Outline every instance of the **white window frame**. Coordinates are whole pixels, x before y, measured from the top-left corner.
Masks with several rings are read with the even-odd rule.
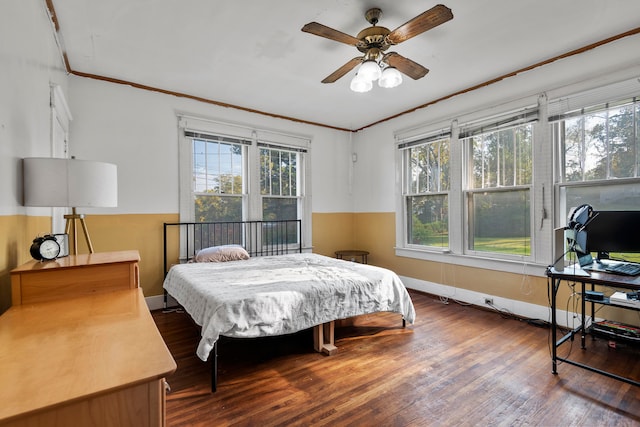
[[[626,80],[617,80],[620,76],[613,75],[605,79],[599,78],[549,90],[544,93],[506,102],[500,105],[476,106],[473,112],[453,117],[443,118],[396,131],[394,135],[397,144],[414,139],[451,125],[451,149],[449,214],[450,236],[449,235],[450,251],[436,251],[407,247],[404,237],[406,228],[402,192],[402,157],[400,150],[396,150],[396,255],[424,260],[544,277],[547,266],[553,262],[553,228],[564,226],[566,222],[566,207],[562,199],[562,193],[569,183],[560,183],[557,150],[553,143],[549,118],[576,109],[638,96],[638,81],[634,73],[626,72]],[[533,231],[532,240],[532,251],[530,259],[511,260],[490,258],[483,254],[464,253],[466,213],[464,207],[463,182],[463,151],[458,139],[460,127],[457,123],[468,123],[485,119],[491,115],[498,115],[534,104],[538,105],[538,122],[534,125],[532,198],[531,202]],[[623,178],[612,180],[580,182],[571,184],[577,186],[589,185],[601,187],[602,194],[615,191],[620,184],[639,185],[640,178]]]
[[[409,198],[419,196],[431,196],[446,195],[447,199],[447,206],[450,202],[451,174],[450,164],[446,165],[449,167],[449,182],[445,191],[440,187],[435,191],[430,191],[418,192],[411,188],[411,180],[409,177],[411,166],[410,152],[412,148],[423,146],[446,140],[449,148],[449,157],[451,160],[451,133],[449,129],[443,129],[425,136],[421,136],[415,139],[405,140],[397,145],[399,153],[401,165],[401,189],[402,199],[401,203],[402,207],[402,241],[404,247],[439,252],[449,252],[450,238],[447,247],[419,245],[413,244],[409,242],[409,219],[408,202]],[[448,235],[451,233],[450,216],[449,214],[448,223]]]
[[[459,141],[463,145],[464,161],[465,168],[463,168],[464,180],[463,190],[465,227],[464,253],[481,257],[530,262],[534,261],[535,244],[533,220],[534,216],[533,205],[533,184],[534,164],[532,164],[532,181],[527,184],[515,184],[507,186],[496,185],[476,188],[473,184],[473,172],[469,169],[473,169],[473,138],[469,136],[462,137],[459,133]],[[531,220],[529,230],[531,238],[530,242],[529,255],[521,255],[482,251],[471,249],[472,234],[473,232],[470,223],[473,214],[468,210],[474,194],[481,193],[491,193],[496,194],[502,192],[522,191],[527,189],[529,193],[529,213]],[[503,116],[481,121],[480,124],[471,124],[467,127],[477,128],[479,132],[470,132],[477,136],[482,136],[495,132],[512,129],[518,126],[531,125],[533,134],[532,144],[535,143],[536,132],[535,125],[531,120],[531,116],[535,116],[535,122],[538,116],[537,108],[530,107],[523,110],[508,113]],[[489,127],[488,131],[480,130],[484,127]],[[523,119],[517,118],[522,114]],[[531,154],[533,163],[533,151]],[[502,121],[506,122],[503,126]]]
[[[179,205],[179,216],[181,222],[192,222],[195,218],[193,199],[194,194],[192,181],[193,167],[193,162],[191,138],[184,135],[186,131],[223,136],[239,139],[250,140],[251,144],[246,147],[246,173],[243,180],[243,220],[262,220],[262,197],[260,193],[259,153],[259,143],[267,143],[285,148],[304,150],[304,155],[300,157],[300,162],[298,166],[299,182],[299,214],[298,218],[302,220],[302,246],[307,249],[311,246],[312,215],[311,208],[311,136],[293,134],[269,129],[261,129],[242,124],[233,123],[183,114],[178,114],[178,145],[180,182]]]
[[[555,203],[558,208],[555,213],[555,219],[558,226],[566,226],[568,213],[571,208],[565,197],[567,190],[576,189],[591,189],[600,196],[589,201],[594,209],[610,209],[615,200],[628,199],[631,193],[638,195],[640,186],[640,173],[636,171],[636,177],[592,179],[594,180],[565,181],[563,172],[562,141],[562,137],[553,130],[560,131],[555,126],[576,112],[579,117],[594,112],[606,111],[609,120],[608,110],[617,106],[623,101],[636,98],[636,110],[640,96],[640,91],[637,87],[636,79],[629,81],[625,81],[561,98],[554,99],[549,104],[549,132],[554,143],[554,171]],[[640,135],[638,121],[640,117],[636,117],[636,147],[640,149]],[[614,196],[623,192],[624,196]],[[640,205],[635,208],[640,210]],[[612,197],[607,197],[608,193]]]
[[[192,162],[195,155],[195,149],[193,146],[193,141],[201,141],[207,144],[224,143],[240,147],[241,153],[241,165],[240,165],[242,180],[242,186],[239,192],[229,194],[200,192],[191,187],[192,197],[192,201],[199,196],[204,196],[213,195],[224,198],[239,198],[242,206],[242,210],[243,216],[235,221],[246,220],[247,191],[248,163],[248,157],[250,141],[237,138],[233,138],[219,135],[212,135],[188,131],[184,131],[185,136],[191,143],[191,156]],[[188,211],[195,222],[195,205],[192,203]],[[192,164],[192,174],[193,172],[193,162]]]
[[[551,262],[553,222],[549,212],[553,212],[552,176],[553,152],[547,130],[546,95],[540,94],[505,103],[498,107],[492,106],[453,118],[397,131],[394,136],[396,140],[396,148],[403,143],[423,137],[440,129],[449,127],[451,131],[450,157],[449,224],[449,250],[435,250],[425,247],[420,248],[410,247],[406,241],[406,213],[403,194],[403,182],[402,153],[396,149],[396,255],[424,260],[523,274],[543,276],[547,265]],[[459,122],[465,124],[487,120],[531,108],[538,108],[538,121],[534,123],[533,162],[530,209],[532,222],[531,251],[529,256],[508,256],[483,252],[471,252],[465,250],[467,238],[467,217],[465,195],[466,169],[464,148],[459,137],[460,127]]]
[[[303,147],[286,146],[271,142],[258,140],[258,156],[260,157],[260,149],[274,150],[291,153],[295,153],[297,157],[296,170],[296,195],[285,195],[265,194],[260,194],[260,208],[262,209],[264,198],[275,198],[296,199],[297,213],[298,218],[302,217],[304,209],[305,196],[305,188],[306,178],[305,173],[307,161],[307,149]],[[261,168],[257,175],[259,179],[262,171]],[[261,192],[261,187],[258,187],[259,191]],[[263,213],[261,209],[261,216]]]

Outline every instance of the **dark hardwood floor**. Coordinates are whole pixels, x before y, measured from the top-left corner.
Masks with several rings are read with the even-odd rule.
[[[358,317],[354,325],[335,329],[338,355],[324,356],[313,351],[312,334],[308,331],[288,336],[249,340],[224,339],[220,342],[218,392],[210,393],[210,364],[200,361],[195,354],[200,333],[187,314],[154,312],[153,316],[178,366],[177,371],[167,379],[172,389],[167,396],[167,421],[169,426],[217,425],[264,426],[317,425],[394,426],[457,425],[612,426],[640,425],[640,388],[566,364],[559,364],[557,376],[551,373],[549,330],[492,312],[451,302],[446,304],[431,296],[411,291],[417,314],[417,322],[403,329],[398,315],[383,313]],[[611,349],[606,340],[593,341],[588,337],[588,349],[582,350],[578,341],[564,343],[558,354],[613,369],[618,373],[640,379],[640,351],[621,345]]]

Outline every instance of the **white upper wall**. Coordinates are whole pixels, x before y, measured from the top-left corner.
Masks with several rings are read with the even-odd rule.
[[[461,117],[511,101],[545,92],[558,94],[576,91],[640,75],[640,35],[632,36],[518,75],[481,89],[447,100],[353,134],[294,122],[100,81],[66,75],[44,3],[36,0],[5,2],[0,17],[0,35],[5,42],[0,51],[0,100],[0,215],[29,213],[36,210],[22,208],[21,157],[50,156],[50,85],[60,85],[71,109],[70,153],[79,158],[112,162],[119,166],[119,208],[104,209],[104,213],[178,213],[177,114],[182,113],[259,128],[311,136],[312,142],[312,212],[394,212],[396,182],[394,134],[403,130]],[[431,100],[427,92],[425,102]]]
[[[179,213],[178,135],[178,114],[185,114],[217,121],[311,137],[312,212],[351,212],[352,206],[349,191],[349,167],[351,163],[350,134],[348,133],[218,106],[108,82],[72,76],[70,80],[70,106],[74,119],[71,125],[70,142],[70,153],[80,159],[104,161],[118,165],[119,195],[119,208],[92,209],[92,212],[117,213]]]
[[[22,207],[22,172],[21,159],[25,157],[51,156],[50,125],[50,85],[59,85],[66,94],[67,78],[44,3],[36,0],[21,1],[4,1],[0,15],[0,39],[3,43],[0,52],[0,215],[26,214],[26,208]]]
[[[459,123],[464,123],[465,118],[486,112],[501,105],[527,98],[535,99],[540,94],[546,92],[549,99],[640,76],[640,35],[634,35],[594,49],[506,79],[486,87],[446,100],[356,133],[353,137],[353,146],[358,158],[355,168],[353,212],[392,212],[396,210],[395,185],[396,179],[394,134],[413,128],[422,128],[426,130],[439,124],[448,123],[453,119],[459,119]],[[425,94],[425,104],[431,98]]]

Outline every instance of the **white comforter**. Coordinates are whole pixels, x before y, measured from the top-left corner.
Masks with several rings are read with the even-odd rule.
[[[296,332],[330,321],[363,314],[387,311],[401,314],[407,322],[414,323],[415,311],[408,292],[395,272],[383,268],[335,259],[315,254],[294,254],[289,255],[252,258],[248,260],[219,263],[196,263],[177,265],[171,268],[164,282],[164,287],[185,309],[202,329],[202,337],[196,353],[205,362],[220,335],[242,338],[281,335]]]

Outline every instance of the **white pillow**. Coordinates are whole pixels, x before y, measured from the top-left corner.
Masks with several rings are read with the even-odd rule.
[[[246,260],[250,258],[248,253],[241,245],[223,245],[219,246],[215,246],[202,249],[198,252],[194,258],[194,262],[222,262],[240,260]]]

